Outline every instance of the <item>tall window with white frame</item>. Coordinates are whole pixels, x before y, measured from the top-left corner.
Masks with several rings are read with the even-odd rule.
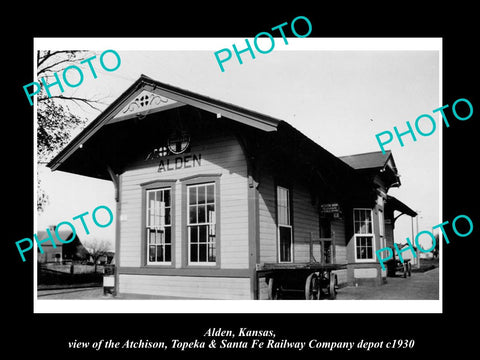
[[[167,265],[171,264],[172,248],[171,204],[171,188],[163,188],[161,189],[146,190],[146,221],[147,243],[148,251],[147,260],[147,264],[152,265]]]
[[[290,195],[288,189],[277,185],[277,216],[278,236],[278,240],[279,262],[293,262],[292,255],[293,250],[292,231],[291,217],[290,204]]]
[[[204,265],[216,265],[216,220],[215,183],[201,184],[190,185],[187,187],[188,207],[188,220],[187,224],[189,255],[189,264]]]
[[[355,247],[355,255],[356,261],[362,262],[363,261],[369,261],[374,260],[374,241],[373,224],[372,209],[363,209],[355,208],[354,211],[354,225]]]

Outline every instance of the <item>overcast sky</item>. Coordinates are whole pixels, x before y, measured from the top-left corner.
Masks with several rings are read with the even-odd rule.
[[[213,53],[234,43],[240,48],[245,40],[223,38],[207,41],[157,38],[139,41],[134,39],[87,39],[36,39],[37,49],[69,49],[88,48],[100,52],[112,48],[121,55],[121,66],[113,72],[104,72],[96,62],[97,79],[91,79],[86,64],[84,82],[76,89],[65,89],[79,95],[100,97],[109,104],[142,74],[152,77],[156,80],[263,113],[286,121],[333,154],[339,156],[380,150],[374,135],[397,126],[400,131],[406,130],[406,121],[413,123],[420,114],[429,114],[442,105],[439,93],[441,68],[438,41],[432,44],[413,39],[405,40],[385,39],[377,42],[339,39],[292,39],[287,46],[277,39],[275,50],[266,55],[256,53],[256,59],[251,59],[246,52],[242,57],[244,62],[241,66],[234,57],[224,64],[225,72],[220,71]],[[440,172],[439,166],[441,122],[437,113],[437,131],[429,137],[417,136],[416,142],[405,136],[405,146],[401,147],[396,140],[385,147],[391,149],[401,178],[402,186],[389,192],[415,210],[420,211],[419,229],[430,229],[441,221],[439,214]],[[100,205],[106,205],[115,210],[113,187],[112,183],[40,168],[39,175],[50,198],[50,203],[38,217],[37,229],[66,220]],[[396,241],[401,242],[411,234],[410,218],[403,216],[397,222]],[[97,227],[91,235],[101,238],[113,238],[114,225],[101,231]],[[92,121],[99,113],[72,108],[76,112]]]

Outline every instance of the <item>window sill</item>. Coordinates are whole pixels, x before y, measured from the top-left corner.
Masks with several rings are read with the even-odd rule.
[[[216,268],[220,268],[220,267],[217,263],[205,264],[198,263],[200,264],[194,263],[189,263],[183,268],[192,269],[203,269],[207,268],[211,269]]]
[[[169,263],[163,264],[158,263],[156,264],[146,264],[140,267],[146,268],[150,268],[154,269],[156,268],[160,269],[167,268],[173,268],[175,267],[173,263]]]

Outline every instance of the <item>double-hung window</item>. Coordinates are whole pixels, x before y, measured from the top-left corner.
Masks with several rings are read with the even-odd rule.
[[[172,233],[171,210],[171,188],[163,188],[161,189],[154,189],[146,190],[146,230],[147,252],[147,264],[162,264],[166,265],[171,264],[172,250]]]
[[[367,261],[374,260],[374,241],[373,224],[372,209],[354,209],[354,226],[355,248],[355,257],[356,261]]]
[[[278,236],[278,240],[279,262],[292,262],[293,243],[292,236],[291,211],[290,210],[290,195],[288,189],[280,186],[277,186],[277,216]]]
[[[216,198],[215,194],[216,188],[216,183],[204,183],[204,184],[187,185],[188,213],[187,229],[188,237],[188,263],[198,265],[216,265]]]

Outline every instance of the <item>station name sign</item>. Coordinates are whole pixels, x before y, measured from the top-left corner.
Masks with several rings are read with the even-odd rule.
[[[320,206],[320,210],[323,216],[324,215],[330,215],[334,217],[335,218],[340,218],[342,213],[340,206],[338,203],[330,203],[328,204],[321,204]]]
[[[183,168],[187,168],[200,167],[202,158],[201,153],[197,154],[187,155],[160,159],[158,170],[158,172],[163,172],[182,169]]]

